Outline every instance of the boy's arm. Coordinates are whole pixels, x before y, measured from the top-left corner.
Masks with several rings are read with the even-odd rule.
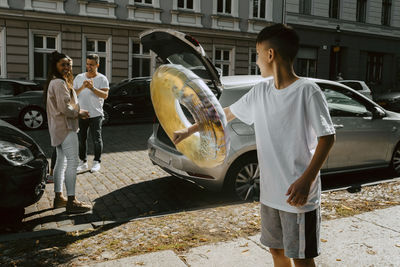
[[[289,188],[286,194],[288,196],[287,203],[293,206],[303,206],[307,201],[309,193],[310,188],[312,183],[315,179],[323,164],[328,156],[329,152],[335,141],[335,136],[333,133],[332,135],[322,136],[319,139],[317,147],[313,157],[308,167],[300,178],[297,179]]]
[[[199,125],[196,123],[194,124],[188,128],[187,128],[180,130],[174,132],[173,137],[173,143],[176,145],[199,130]],[[227,119],[227,122],[229,122],[236,118],[231,111],[229,107],[225,107],[227,108],[224,108],[224,112]]]

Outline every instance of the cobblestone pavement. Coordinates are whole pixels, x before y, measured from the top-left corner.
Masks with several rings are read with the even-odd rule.
[[[133,125],[115,125],[104,127],[103,131],[104,151],[103,149],[101,171],[96,173],[85,172],[77,175],[76,194],[79,200],[90,202],[93,206],[93,212],[79,215],[67,215],[64,208],[52,210],[52,203],[54,196],[53,184],[47,184],[45,193],[39,202],[25,209],[25,216],[23,227],[26,231],[34,230],[53,229],[63,226],[70,226],[110,220],[130,219],[140,216],[197,208],[207,206],[224,204],[230,201],[220,193],[209,192],[189,182],[171,176],[158,167],[153,165],[147,156],[147,140],[152,132],[152,124],[137,124]],[[27,132],[44,150],[49,159],[52,151],[48,130],[31,131]],[[89,144],[89,169],[93,158],[91,146]]]

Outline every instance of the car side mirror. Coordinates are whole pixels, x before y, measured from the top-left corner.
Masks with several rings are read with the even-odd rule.
[[[386,114],[383,110],[378,107],[374,107],[372,113],[372,118],[375,119],[380,119],[386,116]]]

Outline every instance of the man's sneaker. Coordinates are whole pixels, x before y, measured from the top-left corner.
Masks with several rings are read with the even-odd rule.
[[[88,169],[88,163],[81,160],[79,163],[77,170],[77,172],[80,172]]]
[[[62,198],[54,198],[53,204],[53,208],[55,209],[65,207],[67,206],[67,199],[64,197],[60,197]]]
[[[93,165],[91,169],[91,172],[96,172],[100,170],[101,166],[99,161],[93,161]]]
[[[66,205],[66,211],[69,215],[70,214],[84,213],[92,209],[92,206],[83,202],[81,202],[77,200],[76,200],[72,202],[68,202]]]

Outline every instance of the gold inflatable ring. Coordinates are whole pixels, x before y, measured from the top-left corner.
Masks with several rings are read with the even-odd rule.
[[[199,126],[199,131],[181,142],[175,148],[180,152],[200,167],[214,167],[223,163],[227,155],[229,146],[229,139],[226,134],[226,130],[227,121],[223,109],[215,96],[211,91],[204,81],[190,70],[180,65],[168,64],[159,67],[153,75],[150,87],[152,101],[156,115],[161,125],[171,140],[175,131],[192,126],[184,112],[182,106],[186,108]]]

